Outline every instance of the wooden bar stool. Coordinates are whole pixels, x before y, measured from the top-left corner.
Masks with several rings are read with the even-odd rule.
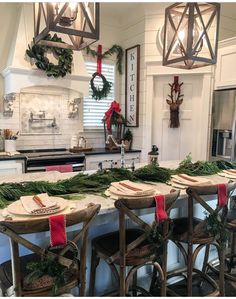
[[[138,199],[124,199],[115,201],[115,206],[118,210],[119,214],[119,231],[112,232],[98,237],[92,240],[92,254],[90,278],[90,296],[94,296],[95,287],[96,269],[101,258],[108,264],[118,283],[117,289],[108,295],[113,295],[126,296],[133,281],[132,291],[132,295],[135,296],[140,293],[144,296],[151,296],[150,292],[137,285],[137,270],[145,265],[153,265],[155,269],[154,273],[158,272],[161,289],[161,295],[165,297],[166,289],[166,262],[168,237],[170,221],[169,219],[160,223],[156,223],[156,228],[162,239],[161,244],[150,241],[150,237],[153,233],[154,226],[151,226],[139,217],[142,209],[154,208],[156,206],[154,198]],[[179,195],[179,190],[165,196],[165,206],[168,216]],[[126,224],[125,217],[128,217],[137,227],[130,229],[126,228]],[[161,258],[161,263],[157,263],[157,258]],[[126,273],[127,267],[130,267],[127,274]]]
[[[53,283],[50,285],[43,284],[37,287],[27,284],[26,277],[29,277],[30,273],[26,266],[30,262],[35,262],[39,261],[43,258],[48,258],[54,260],[68,269],[69,278],[64,283],[61,283],[56,293],[58,295],[69,291],[75,287],[80,287],[80,296],[84,296],[86,284],[85,276],[86,272],[86,260],[87,242],[88,230],[92,221],[96,216],[100,209],[100,205],[91,205],[91,206],[82,210],[76,211],[66,215],[66,227],[82,223],[82,228],[77,231],[72,240],[68,241],[66,245],[61,248],[56,248],[52,250],[48,250],[37,245],[29,241],[21,235],[44,232],[49,230],[49,222],[47,217],[41,217],[39,218],[35,216],[31,219],[23,220],[6,220],[0,222],[0,233],[1,233],[9,237],[12,254],[12,259],[0,265],[0,278],[2,293],[6,296],[50,296],[54,295],[53,287]],[[22,256],[20,256],[19,249],[19,244],[33,252],[33,254]],[[78,251],[77,244],[80,241],[80,248],[79,253]]]
[[[215,296],[219,295],[224,296],[225,292],[224,285],[224,251],[223,242],[226,224],[228,198],[236,188],[236,183],[231,183],[229,184],[220,184],[221,186],[216,185],[188,187],[186,191],[188,195],[188,216],[183,218],[173,219],[174,224],[173,233],[171,239],[177,246],[182,254],[186,265],[186,269],[181,269],[168,273],[168,278],[172,278],[176,276],[185,276],[184,280],[181,281],[168,286],[168,293],[173,296],[179,295],[181,291],[185,290],[185,292],[180,294],[183,296],[206,296]],[[196,269],[194,266],[196,259],[201,249],[209,245],[213,245],[217,248],[219,259],[219,286],[205,271],[208,258],[208,253],[207,249],[202,265],[202,270]],[[194,217],[194,204],[199,203],[208,217],[205,219],[198,219]],[[218,203],[214,209],[209,205],[204,196],[214,196],[218,196]],[[193,288],[194,282],[193,278],[198,278],[198,282],[194,290],[201,292],[198,294],[193,294]],[[210,291],[204,294],[203,287],[207,287]],[[183,246],[187,244],[187,249]],[[224,196],[224,202],[221,201]],[[186,272],[186,276],[182,274]],[[222,195],[223,192],[226,196]],[[192,248],[196,245],[195,249]]]
[[[236,282],[236,275],[231,272],[235,268],[236,264],[235,257],[236,259],[235,245],[236,247],[236,196],[232,196],[230,202],[230,206],[227,215],[227,219],[226,228],[228,232],[230,239],[228,243],[228,245],[226,249],[225,264],[225,268],[224,273],[225,279],[231,280],[235,282]],[[219,262],[216,258],[212,261],[207,262],[207,271],[209,268],[213,272],[217,274],[219,274]],[[207,249],[209,253],[210,248],[208,247]]]

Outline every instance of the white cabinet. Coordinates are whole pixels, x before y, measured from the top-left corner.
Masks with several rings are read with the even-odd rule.
[[[110,154],[102,154],[86,155],[86,170],[96,170],[98,169],[98,165],[101,161],[102,162],[103,168],[110,168],[111,164],[111,160],[113,161],[114,165],[114,167],[120,167],[120,163],[121,155],[120,153],[115,153]],[[135,164],[140,162],[140,152],[132,152],[130,153],[125,153],[125,165],[126,167],[130,167],[133,160]]]
[[[232,39],[225,40],[221,42],[220,42],[219,46],[217,62],[216,66],[215,81],[215,89],[234,88],[236,87],[236,38],[230,38]]]
[[[4,161],[0,161],[0,176],[11,174],[23,174],[21,173],[25,172],[24,165],[24,160],[2,160]]]

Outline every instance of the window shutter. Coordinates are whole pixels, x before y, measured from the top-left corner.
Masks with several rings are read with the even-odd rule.
[[[102,74],[106,77],[107,81],[112,82],[112,87],[110,92],[108,96],[100,101],[96,101],[92,96],[92,91],[90,86],[89,89],[89,97],[84,97],[83,106],[83,121],[84,129],[103,129],[103,124],[102,120],[105,112],[107,111],[115,97],[115,66],[110,64],[106,64],[102,63]],[[97,64],[94,62],[86,62],[86,67],[89,74],[91,75],[96,72],[97,68]],[[102,82],[100,78],[96,77],[94,81],[95,85]]]

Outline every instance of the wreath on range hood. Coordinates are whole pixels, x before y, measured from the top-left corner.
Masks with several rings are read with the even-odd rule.
[[[73,57],[73,51],[70,49],[66,49],[35,44],[31,48],[29,44],[26,53],[31,60],[32,59],[37,68],[45,71],[47,76],[56,78],[61,77],[65,77],[67,73],[71,73]],[[55,34],[51,37],[49,33],[45,39],[49,41],[64,43],[61,38]],[[58,64],[55,64],[49,61],[48,57],[45,55],[49,52],[51,52],[58,62]]]

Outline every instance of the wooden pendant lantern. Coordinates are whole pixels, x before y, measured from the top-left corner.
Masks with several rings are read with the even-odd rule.
[[[36,44],[59,47],[60,48],[69,48],[75,50],[81,50],[99,39],[99,3],[91,2],[92,3],[84,2],[68,2],[64,3],[58,2],[56,3],[43,2],[39,3],[34,3],[34,17],[35,35],[34,40]],[[65,42],[66,43],[57,42],[46,40],[46,38],[51,32],[61,33],[60,35]]]
[[[165,13],[164,35],[163,56],[163,65],[177,68],[190,69],[215,64],[217,59],[217,50],[219,29],[220,3],[207,3],[203,2],[199,3],[187,2],[189,3],[176,3],[166,8]]]

